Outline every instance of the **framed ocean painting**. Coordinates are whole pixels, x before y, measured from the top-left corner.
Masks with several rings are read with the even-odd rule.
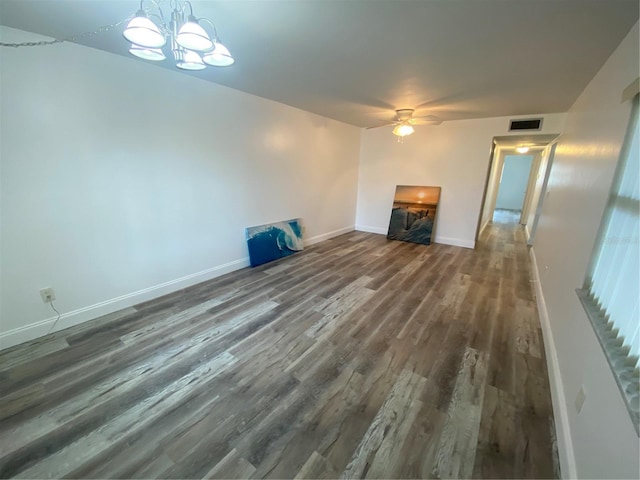
[[[400,185],[396,188],[387,237],[389,239],[430,245],[432,237],[436,213],[439,201],[441,188],[432,186],[408,186]]]
[[[302,225],[301,219],[290,220],[246,228],[245,233],[249,251],[250,265],[253,267],[291,255],[296,252],[303,250]]]

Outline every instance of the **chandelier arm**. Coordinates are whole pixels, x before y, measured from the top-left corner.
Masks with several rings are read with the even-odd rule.
[[[156,14],[147,14],[147,15],[151,20],[151,18],[155,18],[159,21],[159,25],[157,25],[163,35],[168,36],[170,33],[170,29],[166,24],[164,17]]]
[[[200,18],[199,21],[202,22],[207,22],[210,24],[213,29],[215,40],[215,41],[219,41],[219,39],[216,27],[214,23],[210,20],[207,18]]]
[[[164,19],[164,14],[160,5],[156,0],[147,0],[147,1],[152,3],[156,8],[158,11],[160,15],[154,15],[158,18],[159,18],[163,25],[166,24],[165,17]],[[145,10],[148,16],[152,17],[152,13],[151,15],[148,10]],[[144,0],[141,0],[141,10],[143,10],[142,5]]]
[[[183,5],[181,6],[179,0],[171,0],[170,3],[170,8],[176,11],[184,10],[184,6]]]

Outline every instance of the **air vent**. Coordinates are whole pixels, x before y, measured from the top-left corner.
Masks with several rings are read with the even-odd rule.
[[[542,118],[536,119],[511,120],[510,123],[509,131],[537,130],[538,132],[541,128]]]

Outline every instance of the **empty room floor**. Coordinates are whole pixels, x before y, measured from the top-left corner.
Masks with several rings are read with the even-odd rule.
[[[530,264],[521,226],[497,223],[487,226],[476,250],[436,244],[428,246],[386,240],[384,236],[355,231],[312,246],[299,254],[253,269],[245,269],[7,350],[0,354],[0,473],[2,477],[43,478],[264,478],[549,478],[557,475],[550,394],[541,331],[530,281]]]

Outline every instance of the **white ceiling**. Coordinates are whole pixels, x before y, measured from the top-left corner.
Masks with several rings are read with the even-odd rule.
[[[223,69],[212,69],[188,74],[358,126],[374,126],[395,118],[395,108],[417,108],[416,116],[433,114],[447,120],[566,111],[638,19],[638,0],[250,0],[192,1],[193,10],[197,17],[208,17],[216,23],[221,39],[236,57],[236,65]],[[123,20],[139,9],[137,0],[0,0],[0,24],[58,38],[63,38]],[[78,43],[129,57],[121,28],[80,39]],[[157,66],[178,70],[169,59]],[[169,0],[160,2],[169,14]]]

